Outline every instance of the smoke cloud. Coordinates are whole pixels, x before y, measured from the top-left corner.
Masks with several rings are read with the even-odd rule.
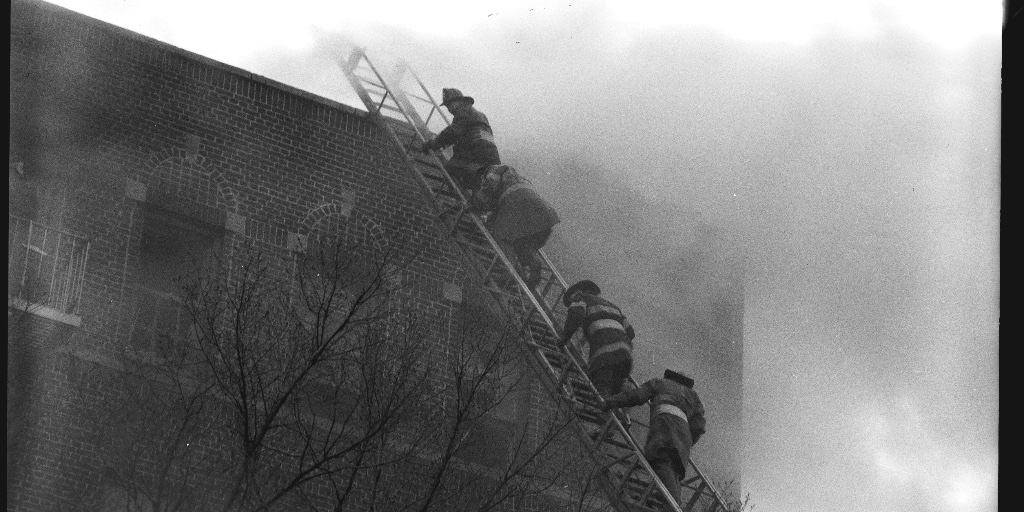
[[[993,35],[948,48],[907,29],[885,9],[864,12],[872,30],[862,34],[820,34],[803,43],[755,42],[709,28],[667,25],[641,32],[628,31],[615,11],[598,3],[539,4],[489,13],[472,24],[416,30],[340,17],[332,29],[309,29],[314,44],[260,49],[228,63],[352,106],[362,106],[335,65],[356,44],[364,46],[382,70],[407,59],[431,88],[459,87],[491,120],[503,159],[530,177],[563,215],[548,249],[569,279],[594,278],[630,314],[649,347],[672,341],[672,312],[704,306],[707,298],[690,288],[684,297],[675,277],[686,256],[705,225],[715,228],[724,252],[745,262],[743,487],[762,511],[995,510],[998,382],[1000,41]],[[637,378],[650,377],[655,368],[645,362]]]
[[[595,278],[625,309],[652,344],[672,342],[672,322],[664,313],[704,302],[701,296],[678,297],[671,271],[701,225],[715,226],[725,250],[745,261],[743,481],[761,510],[993,510],[998,389],[998,170],[999,46],[993,38],[954,51],[936,46],[882,19],[875,37],[822,36],[804,45],[740,42],[709,30],[667,29],[623,40],[602,9],[589,5],[537,23],[482,24],[458,41],[383,28],[358,40],[376,60],[409,59],[428,85],[461,88],[490,117],[504,159],[528,175],[564,215],[548,249],[569,278]],[[337,57],[346,42],[325,34],[323,58]],[[649,378],[658,369],[641,358],[638,378]]]

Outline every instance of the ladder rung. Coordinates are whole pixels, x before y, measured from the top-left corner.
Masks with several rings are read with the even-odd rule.
[[[362,80],[364,84],[386,91],[387,87],[384,85],[374,81],[372,78],[362,77],[357,77]],[[376,94],[380,94],[379,92]]]
[[[449,122],[417,76],[416,80],[423,92],[410,92],[401,87],[401,80],[413,71],[407,67],[400,68],[392,87],[386,83],[362,49],[355,49],[347,59],[339,62],[353,87],[371,112],[397,112],[405,120],[381,115],[376,118],[402,152],[410,170],[416,174],[417,181],[434,204],[435,219],[456,242],[470,267],[481,273],[484,288],[490,296],[510,317],[514,317],[535,356],[535,361],[548,374],[551,394],[568,401],[578,421],[578,433],[589,438],[586,425],[598,425],[600,434],[586,443],[596,464],[609,469],[606,476],[597,475],[617,512],[642,511],[683,512],[676,504],[665,502],[665,491],[631,435],[614,415],[597,410],[600,398],[586,374],[587,364],[577,347],[570,345],[568,352],[560,346],[559,318],[566,313],[559,299],[567,284],[544,252],[540,251],[542,266],[540,285],[530,288],[521,280],[513,260],[508,259],[478,217],[468,213],[466,199],[447,174],[438,155],[409,150],[411,143],[432,133],[427,124],[437,112],[443,123]],[[721,497],[694,464],[699,483],[690,502],[692,507],[702,495],[711,497],[717,506],[723,506]],[[620,483],[611,489],[615,477]],[[611,459],[607,467],[603,461]]]
[[[389,104],[384,103],[380,103],[382,104],[379,104],[379,109],[393,112],[402,113],[402,111],[398,108],[394,107]]]
[[[430,168],[440,170],[444,168],[437,162],[436,158],[432,157],[432,156],[417,152],[415,152],[412,158],[416,163]]]
[[[432,101],[429,98],[417,95],[413,93],[409,93],[403,90],[402,92],[406,94],[406,96],[419,100],[425,103],[428,103],[432,105]]]

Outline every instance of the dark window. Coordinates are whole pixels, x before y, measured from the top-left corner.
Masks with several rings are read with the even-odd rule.
[[[146,208],[144,218],[138,274],[132,342],[135,349],[159,354],[169,348],[167,341],[186,334],[190,319],[180,300],[180,290],[188,278],[210,270],[210,266],[222,247],[222,230],[180,215],[155,208]]]
[[[207,224],[179,215],[154,208],[145,211],[141,245],[139,284],[146,288],[174,294],[178,293],[181,283],[179,279],[193,275],[212,262],[221,249],[222,231]]]

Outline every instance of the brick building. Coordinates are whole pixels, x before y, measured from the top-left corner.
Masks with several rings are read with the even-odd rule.
[[[84,382],[84,365],[119,372],[123,353],[158,352],[159,334],[181,320],[173,299],[175,282],[197,255],[236,254],[242,246],[255,247],[271,259],[271,268],[288,269],[316,233],[331,232],[417,256],[399,272],[406,300],[427,320],[425,336],[438,346],[458,337],[466,271],[455,248],[437,231],[420,189],[375,123],[362,112],[42,2],[17,1],[12,6],[9,265],[8,510],[73,510],[79,481],[103,482],[102,468],[96,468],[76,411],[93,406],[84,399],[103,401],[113,392],[102,383]],[[535,416],[541,406],[539,397],[523,397],[510,407]]]
[[[175,286],[196,260],[234,258],[257,249],[270,269],[286,276],[325,233],[356,241],[407,262],[394,272],[403,304],[424,318],[419,331],[443,367],[470,320],[490,315],[459,251],[437,227],[422,191],[378,125],[366,113],[42,2],[19,0],[12,3],[9,222],[8,511],[126,510],[150,510],[124,489],[124,467],[113,467],[84,418],[124,396],[143,376],[126,356],[163,356],[165,334],[181,328],[183,311]],[[556,409],[536,378],[526,375],[526,384],[471,433],[479,446],[460,455],[463,471],[509,462],[517,427],[539,440],[540,426],[523,426],[523,418],[551,417]],[[331,508],[334,491],[321,478],[276,502],[274,510],[294,510],[303,506]],[[186,474],[175,476],[179,492],[184,482],[222,500],[230,483],[213,473]],[[513,499],[502,505],[509,510],[549,509],[565,497],[548,489],[545,499]],[[397,472],[354,486],[414,487]],[[368,491],[357,491],[349,509],[365,509]],[[201,454],[220,454],[216,440],[204,439]],[[137,459],[145,462],[165,453],[163,444]],[[202,500],[187,502],[178,509],[204,509]],[[127,414],[161,414],[139,408]],[[203,414],[231,414],[228,408]]]

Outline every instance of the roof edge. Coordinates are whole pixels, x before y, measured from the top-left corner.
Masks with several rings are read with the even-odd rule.
[[[218,69],[238,76],[326,106],[340,110],[345,113],[367,118],[371,117],[368,112],[312,93],[246,70],[196,53],[139,33],[61,6],[40,0],[13,0],[11,5],[18,4],[29,5],[63,15],[82,18],[85,22],[93,24],[99,28],[130,39],[154,46],[169,53],[176,54],[212,68]]]

